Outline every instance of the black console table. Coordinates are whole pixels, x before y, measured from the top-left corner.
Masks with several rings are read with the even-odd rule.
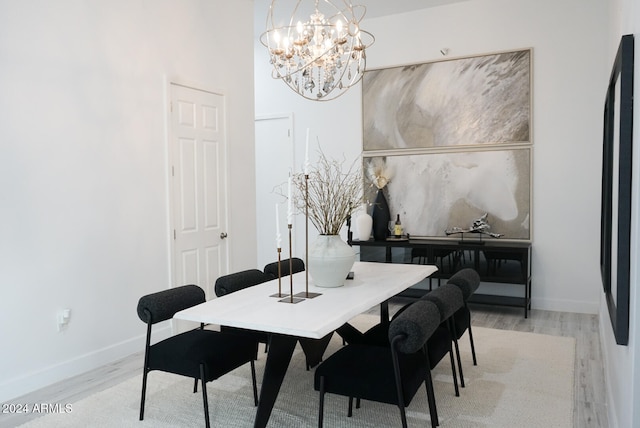
[[[381,241],[370,240],[366,241],[351,240],[349,244],[361,247],[361,260],[368,261],[393,262],[392,248],[402,248],[411,250],[410,258],[412,263],[436,264],[440,270],[431,277],[439,281],[448,278],[458,270],[467,267],[474,268],[479,274],[482,282],[505,283],[523,286],[524,290],[522,297],[474,293],[469,302],[485,304],[519,307],[523,308],[526,319],[531,308],[531,243],[518,241],[502,241],[498,239],[482,240],[467,240],[461,241],[445,239],[392,239]],[[367,248],[377,248],[385,248],[384,261],[374,254],[367,254]],[[415,290],[409,289],[403,296],[418,297]]]

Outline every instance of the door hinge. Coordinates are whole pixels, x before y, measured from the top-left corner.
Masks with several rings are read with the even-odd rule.
[[[176,240],[176,231],[174,228],[173,233],[173,239]]]
[[[171,168],[171,174],[173,178],[175,175],[175,168],[173,165]]]

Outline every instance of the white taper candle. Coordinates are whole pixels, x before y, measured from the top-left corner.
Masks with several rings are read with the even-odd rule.
[[[277,248],[281,248],[281,236],[279,220],[279,208],[277,202],[275,206],[276,224],[276,240]]]
[[[304,171],[305,175],[309,175],[309,168],[310,164],[309,159],[309,135],[310,131],[308,127],[306,133],[306,143],[305,156]]]
[[[288,206],[287,217],[287,221],[289,225],[292,225],[293,211],[292,190],[292,177],[293,176],[289,175],[288,182]]]

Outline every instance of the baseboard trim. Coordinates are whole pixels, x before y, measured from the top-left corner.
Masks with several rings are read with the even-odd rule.
[[[589,314],[599,314],[599,302],[578,301],[574,300],[550,299],[542,299],[533,297],[532,300],[532,308],[536,309],[560,312],[565,312]]]
[[[0,402],[9,402],[28,394],[56,383],[82,374],[144,350],[145,335],[140,335],[126,340],[85,354],[51,366],[16,377],[0,384]],[[153,341],[161,340],[171,335],[172,326],[168,325],[153,330]]]

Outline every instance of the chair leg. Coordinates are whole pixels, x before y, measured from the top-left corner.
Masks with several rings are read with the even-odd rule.
[[[433,384],[430,374],[429,376],[429,386],[427,387],[428,403],[430,412],[430,416],[432,428],[436,428],[439,424],[439,419],[438,415],[436,402],[435,397],[435,393]]]
[[[452,375],[454,383],[455,396],[460,396],[459,391],[456,372],[455,365],[455,363],[453,353],[453,349],[450,348],[449,352],[450,358],[451,367],[452,371]]]
[[[456,355],[457,363],[460,376],[460,386],[464,388],[465,386],[463,373],[462,368],[461,358],[457,338],[457,332],[455,326],[455,322],[452,316],[449,320],[449,329],[451,333],[453,339],[454,347]]]
[[[206,382],[205,369],[204,364],[200,364],[200,370],[202,386],[203,400],[204,407],[205,423],[206,428],[210,428],[210,421],[209,414],[208,399],[206,389]]]
[[[402,426],[403,428],[407,428],[406,412],[405,411],[404,405],[398,405],[399,410],[400,410]]]
[[[360,397],[357,397],[356,400],[356,409],[359,409],[361,406],[361,401]]]
[[[323,427],[323,423],[324,403],[325,388],[324,384],[325,380],[324,376],[321,376],[320,379],[319,401],[319,408],[318,427],[321,428]]]
[[[434,388],[432,379],[431,374],[428,368],[425,380],[425,385],[426,389],[429,408],[432,428],[436,428],[439,424]]]
[[[146,392],[148,370],[149,364],[150,344],[150,340],[152,327],[152,323],[148,321],[147,325],[147,329],[144,360],[143,371],[143,378],[141,396],[141,400],[139,420],[142,421],[144,417],[144,411]],[[151,320],[151,315],[149,311],[145,310],[149,320]]]
[[[456,338],[454,341],[454,346],[456,354],[457,361],[459,374],[460,376],[460,383],[461,387],[465,388],[465,385],[462,366],[459,348],[459,346]]]
[[[402,426],[403,428],[407,428],[407,424],[405,408],[403,393],[402,388],[402,382],[397,354],[393,343],[392,345],[392,357],[394,373],[394,377],[396,386],[397,400],[397,405],[400,411]]]
[[[140,411],[139,420],[142,421],[144,417],[144,413],[145,401],[146,392],[147,378],[148,372],[146,368],[144,368],[143,371],[143,378],[142,387],[141,398]]]
[[[352,413],[353,407],[353,397],[351,396],[349,396],[348,403],[348,412],[347,416],[350,417],[352,417],[353,411]]]
[[[198,385],[198,378],[194,378],[194,384],[193,393],[197,393]]]
[[[431,424],[432,428],[436,428],[439,424],[436,402],[435,398],[435,394],[431,372],[430,367],[430,363],[427,349],[425,344],[423,348],[423,352],[425,356],[425,386],[427,395]]]
[[[258,395],[256,379],[255,363],[253,359],[250,362],[252,379],[254,398],[254,403],[256,407],[258,404]]]
[[[470,344],[472,354],[473,364],[473,365],[477,366],[477,362],[475,349],[472,331],[471,322],[470,320],[469,322],[468,329]]]

